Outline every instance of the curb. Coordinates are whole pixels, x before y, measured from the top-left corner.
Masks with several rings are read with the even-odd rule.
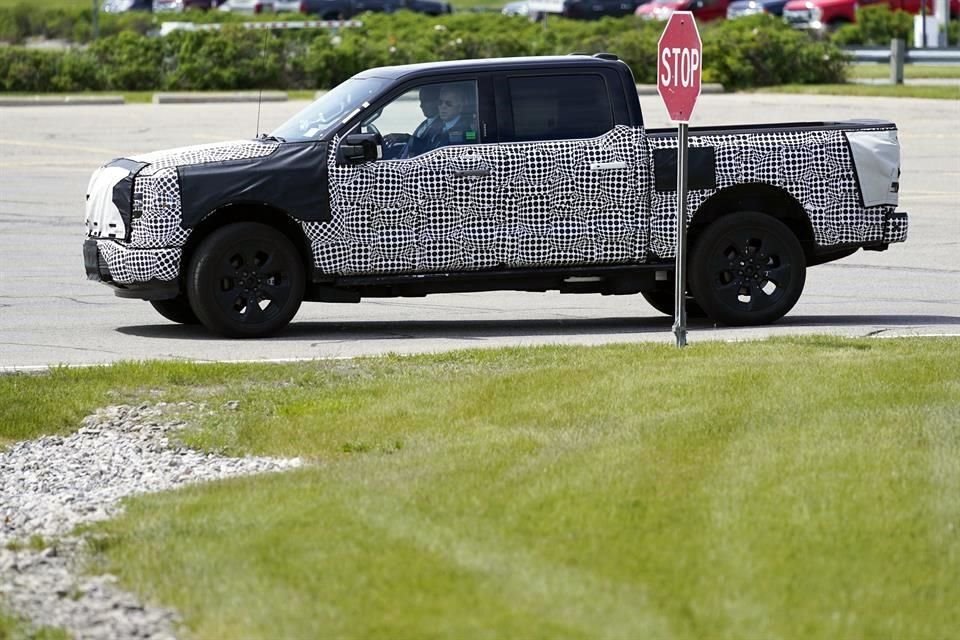
[[[707,84],[702,84],[700,94],[721,94],[725,92],[722,85],[717,83],[709,83]],[[643,84],[636,87],[639,95],[658,95],[657,85],[653,84]]]
[[[57,96],[45,96],[37,95],[33,96],[0,97],[0,107],[35,106],[93,105],[120,105],[125,104],[125,99],[121,96],[87,96],[79,95]]]
[[[278,91],[250,92],[208,93],[154,93],[152,103],[157,104],[187,104],[210,103],[235,103],[258,102],[284,102],[288,100],[287,92]]]

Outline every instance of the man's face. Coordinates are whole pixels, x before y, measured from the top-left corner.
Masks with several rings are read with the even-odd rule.
[[[438,111],[439,99],[436,95],[430,96],[420,95],[420,107],[425,117],[429,118],[437,115]]]
[[[438,113],[440,118],[445,121],[449,121],[461,113],[462,101],[459,95],[453,92],[441,92],[439,102]]]

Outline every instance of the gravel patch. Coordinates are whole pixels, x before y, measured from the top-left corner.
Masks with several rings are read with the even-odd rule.
[[[0,605],[37,626],[61,627],[78,639],[139,638],[163,639],[174,638],[179,619],[175,611],[147,605],[118,588],[112,575],[86,576],[80,573],[85,555],[85,539],[70,533],[77,525],[111,518],[123,512],[119,501],[128,496],[174,489],[185,485],[257,473],[284,471],[301,466],[300,459],[234,458],[199,452],[177,444],[173,436],[187,424],[164,415],[171,410],[204,408],[192,403],[107,407],[84,419],[81,429],[68,437],[49,436],[17,443],[0,454]]]

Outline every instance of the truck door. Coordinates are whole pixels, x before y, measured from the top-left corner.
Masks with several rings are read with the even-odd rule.
[[[511,239],[512,252],[507,267],[522,267],[634,262],[645,258],[647,236],[646,219],[641,210],[647,200],[649,169],[644,166],[643,135],[640,126],[630,126],[619,77],[601,70],[566,70],[558,71],[504,73],[495,83],[500,153],[496,155],[493,170],[497,180],[498,206],[504,221],[503,235]]]
[[[334,145],[342,145],[350,133],[376,134],[382,142],[380,158],[358,164],[343,162],[335,150],[330,163],[330,188],[332,219],[323,238],[315,242],[318,265],[326,273],[387,273],[457,271],[495,267],[503,262],[494,168],[498,145],[484,144],[490,108],[483,105],[492,101],[492,90],[483,93],[484,78],[459,76],[408,85],[383,103],[370,106]]]

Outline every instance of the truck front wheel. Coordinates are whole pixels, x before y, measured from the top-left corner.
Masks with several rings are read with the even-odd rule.
[[[187,297],[182,293],[175,298],[162,300],[151,300],[150,303],[157,312],[161,314],[164,318],[176,323],[188,325],[194,325],[199,323],[198,318],[189,304]]]
[[[754,212],[739,212],[719,218],[705,229],[694,246],[690,268],[690,281],[692,293],[709,317],[721,324],[736,326],[769,324],[777,320],[789,312],[801,295],[805,281],[806,265],[804,252],[794,233],[783,223],[768,215]]]
[[[215,333],[232,338],[255,338],[268,336],[285,327],[297,312],[303,299],[305,283],[304,267],[299,254],[292,242],[282,232],[263,224],[246,222],[234,224],[218,229],[200,243],[191,259],[187,279],[187,291],[191,306],[202,324]]]
[[[655,309],[663,314],[673,317],[675,311],[673,281],[672,278],[669,284],[655,290],[640,292],[644,299]],[[701,306],[688,294],[686,298],[686,310],[688,317],[700,318],[707,317]]]

